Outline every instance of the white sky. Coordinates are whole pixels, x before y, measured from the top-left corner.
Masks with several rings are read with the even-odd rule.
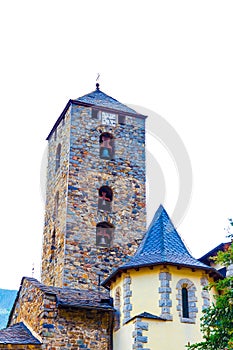
[[[46,144],[45,138],[70,98],[74,99],[94,90],[97,73],[101,74],[100,83],[101,90],[124,103],[142,106],[159,114],[175,129],[185,146],[192,164],[194,182],[190,206],[182,222],[178,227],[178,231],[195,257],[199,257],[226,239],[224,229],[228,223],[227,218],[232,216],[233,180],[232,152],[233,80],[233,52],[232,48],[233,24],[233,1],[198,0],[136,1],[79,1],[75,0],[17,1],[3,1],[0,6],[1,48],[0,82],[1,126],[1,193],[0,288],[18,289],[22,276],[30,276],[34,261],[36,278],[39,274],[44,209],[40,186],[40,168]],[[175,171],[169,156],[164,151],[164,159],[158,154],[158,159],[167,182],[165,207],[170,215],[173,211],[179,189]],[[162,147],[158,145],[158,152]]]

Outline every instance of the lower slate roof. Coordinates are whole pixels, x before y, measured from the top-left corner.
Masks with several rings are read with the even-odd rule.
[[[30,345],[41,344],[41,343],[38,339],[34,337],[30,331],[25,325],[23,322],[20,322],[2,330],[0,330],[0,344],[25,344]]]
[[[116,269],[103,283],[102,285],[106,286],[119,272],[135,268],[165,264],[204,270],[212,272],[218,275],[220,275],[217,271],[196,259],[191,255],[185,246],[180,236],[176,230],[171,220],[161,204],[154,216],[154,217],[140,245],[134,256],[125,264]]]
[[[21,285],[9,317],[8,324],[9,325],[12,315],[13,315],[15,306],[20,296],[20,294],[24,281],[27,281],[31,284],[39,289],[46,294],[53,295],[56,299],[57,307],[64,308],[79,308],[100,310],[107,311],[113,311],[114,309],[112,305],[113,304],[108,291],[104,291],[82,290],[66,287],[60,288],[58,287],[48,286],[38,281],[37,279],[29,277],[22,277]]]
[[[81,290],[73,288],[65,287],[62,288],[45,285],[33,278],[24,277],[38,288],[47,294],[51,294],[56,296],[57,305],[58,307],[85,308],[93,308],[98,309],[113,310],[112,301],[108,292],[104,291],[104,292],[100,291],[90,290]]]
[[[138,314],[127,320],[126,323],[128,323],[136,318],[143,318],[156,320],[161,321],[167,321],[167,320],[163,318],[152,314],[147,312],[143,312],[143,313]]]
[[[208,265],[210,265],[210,257],[216,256],[219,251],[226,251],[230,246],[231,242],[225,242],[220,244],[216,247],[211,250],[210,251],[200,258],[198,260]]]

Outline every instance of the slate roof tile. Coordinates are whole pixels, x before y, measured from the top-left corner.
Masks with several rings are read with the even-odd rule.
[[[29,329],[27,328],[23,322],[20,322],[2,330],[0,330],[0,344],[31,344],[29,345],[37,344],[41,344],[41,342],[33,336]]]
[[[83,96],[78,98],[74,101],[86,103],[93,105],[93,106],[104,107],[117,110],[128,113],[138,115],[139,113],[127,106],[121,103],[115,99],[108,95],[103,92],[97,88],[96,90]]]
[[[149,264],[164,263],[169,263],[181,265],[186,265],[192,267],[208,268],[207,266],[193,257],[191,255],[184,244],[180,236],[176,230],[171,220],[162,205],[161,205],[156,212],[154,217],[148,230],[145,235],[135,255],[131,258],[129,262],[124,265],[124,267],[137,266]]]
[[[46,139],[49,140],[53,133],[56,129],[60,123],[61,121],[65,116],[65,114],[70,106],[70,105],[75,104],[86,106],[91,106],[89,107],[95,106],[99,108],[104,107],[102,108],[113,110],[113,112],[121,112],[124,114],[128,114],[137,117],[137,116],[144,119],[148,117],[137,112],[133,109],[123,104],[117,100],[110,96],[106,94],[97,88],[96,90],[92,92],[73,100],[69,100],[69,101],[61,114],[55,123],[49,134]]]
[[[54,295],[56,298],[57,304],[59,307],[90,308],[96,308],[109,310],[113,310],[112,301],[110,297],[109,292],[105,291],[82,290],[66,287],[61,288],[57,287],[49,286],[43,284],[37,280],[33,278],[28,277],[24,277],[23,280],[25,279],[41,290],[45,293]]]
[[[152,221],[138,249],[133,257],[126,263],[114,271],[103,283],[104,286],[108,284],[111,279],[120,271],[129,269],[162,264],[168,264],[178,266],[185,266],[191,268],[196,268],[213,271],[218,274],[216,270],[208,266],[196,259],[190,254],[164,208],[161,204],[156,212]]]
[[[152,319],[160,321],[167,321],[167,320],[163,318],[153,314],[147,312],[143,312],[143,313],[138,314],[134,316],[125,322],[128,323],[136,318],[141,318]]]

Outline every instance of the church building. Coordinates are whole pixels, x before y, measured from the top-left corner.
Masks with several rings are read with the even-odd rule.
[[[175,349],[184,350],[186,345],[200,341],[202,337],[200,330],[200,319],[204,308],[208,307],[213,300],[213,292],[202,289],[211,282],[224,276],[212,266],[191,256],[162,205],[156,210],[155,215],[148,229],[146,231],[146,179],[145,156],[145,129],[146,117],[102,92],[96,83],[96,90],[77,99],[69,101],[47,137],[48,146],[47,186],[43,243],[41,281],[28,277],[23,277],[16,299],[10,314],[7,328],[0,331],[0,349],[83,350],[168,350]]]

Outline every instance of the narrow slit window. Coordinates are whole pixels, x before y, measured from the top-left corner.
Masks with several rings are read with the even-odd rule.
[[[54,212],[54,218],[55,220],[58,216],[59,204],[59,192],[57,192],[55,197]]]
[[[57,147],[56,156],[56,161],[55,170],[57,171],[60,167],[61,153],[61,145],[60,143]]]
[[[189,311],[188,294],[188,289],[186,287],[182,287],[182,313],[183,318],[189,318]]]
[[[95,119],[99,119],[99,111],[95,109],[92,109],[92,118]]]
[[[125,124],[126,123],[126,119],[125,115],[120,115],[122,114],[118,115],[118,123],[121,124]]]

